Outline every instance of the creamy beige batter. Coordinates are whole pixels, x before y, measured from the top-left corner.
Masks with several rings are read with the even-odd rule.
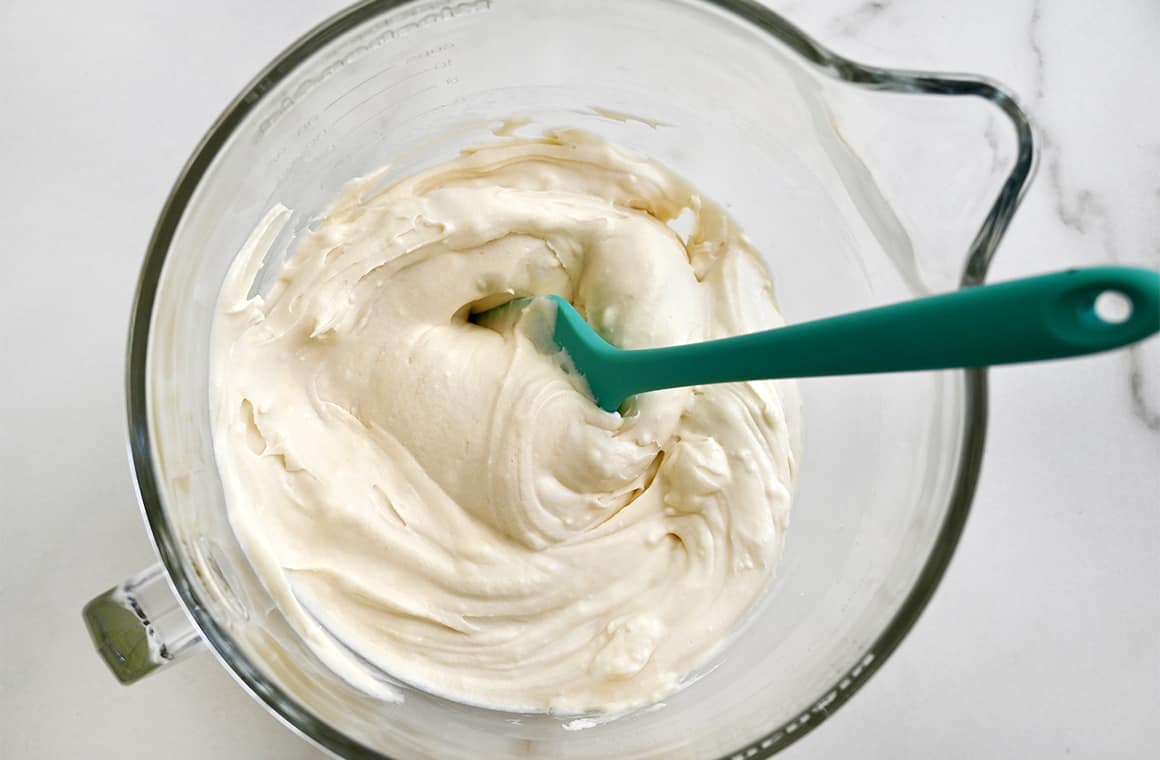
[[[275,208],[241,251],[223,286],[214,334],[211,388],[216,449],[234,530],[281,611],[329,665],[359,685],[375,670],[457,700],[507,709],[573,712],[618,710],[658,700],[714,655],[766,589],[780,555],[797,470],[798,398],[792,382],[752,382],[655,392],[631,399],[620,414],[601,411],[540,336],[550,333],[551,309],[531,308],[515,326],[497,330],[472,323],[468,315],[516,296],[557,293],[570,300],[604,337],[625,349],[684,344],[782,325],[769,275],[731,219],[672,173],[585,133],[567,130],[538,139],[512,138],[472,149],[457,159],[379,190],[381,175],[351,184],[294,252],[267,296],[249,295],[266,253],[290,212]],[[694,230],[684,241],[667,225],[686,209],[693,214]]]

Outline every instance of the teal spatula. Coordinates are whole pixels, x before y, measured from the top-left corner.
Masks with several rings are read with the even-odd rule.
[[[1092,267],[981,286],[756,333],[700,343],[655,349],[621,350],[604,341],[563,298],[550,296],[557,306],[554,340],[569,355],[578,372],[584,376],[597,404],[606,411],[616,411],[627,397],[652,390],[736,381],[978,367],[1078,356],[1122,347],[1160,331],[1160,274],[1150,270],[1125,267]],[[1123,319],[1106,319],[1096,310],[1096,299],[1106,293],[1118,294],[1131,308]]]

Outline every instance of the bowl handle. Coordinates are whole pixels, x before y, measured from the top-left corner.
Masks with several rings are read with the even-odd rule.
[[[83,609],[83,618],[97,651],[121,684],[131,684],[164,666],[175,662],[197,648],[201,641],[200,634],[178,602],[167,581],[165,570],[161,564],[156,564],[91,600]]]

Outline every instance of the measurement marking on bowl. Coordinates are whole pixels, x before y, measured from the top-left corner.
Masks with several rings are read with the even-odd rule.
[[[348,109],[335,119],[335,126],[353,113],[369,102],[384,95],[391,90],[402,85],[412,82],[426,75],[446,68],[451,65],[451,59],[444,59],[444,61],[407,75],[403,78],[385,86],[371,93]],[[327,110],[339,101],[335,100],[323,110]],[[425,89],[411,94],[412,97],[431,88]]]
[[[493,0],[466,0],[458,3],[447,4],[403,24],[395,25],[400,19],[388,19],[384,28],[368,40],[336,53],[337,58],[325,67],[315,76],[304,79],[293,92],[280,98],[272,112],[258,125],[258,136],[264,136],[274,124],[296,104],[343,68],[359,60],[367,53],[389,42],[409,35],[426,27],[461,16],[479,13],[491,10]],[[247,101],[257,99],[269,85],[262,81],[255,90],[246,96]]]
[[[872,653],[867,653],[848,673],[839,683],[837,687],[826,694],[811,707],[783,726],[780,730],[745,749],[740,750],[731,756],[730,760],[745,760],[755,755],[759,749],[766,750],[807,725],[815,715],[825,715],[829,713],[829,706],[836,701],[840,693],[847,690],[858,682],[860,677],[877,657]]]
[[[363,79],[325,105],[322,110],[326,112],[353,95],[361,93],[362,89],[375,80],[399,71],[407,65],[443,53],[448,54],[431,66],[411,74],[405,74],[402,79],[375,92],[380,93],[395,86],[401,82],[441,68],[450,68],[453,64],[450,51],[454,50],[457,45],[453,42],[447,42],[412,55],[407,58],[401,65],[394,65],[388,66]]]

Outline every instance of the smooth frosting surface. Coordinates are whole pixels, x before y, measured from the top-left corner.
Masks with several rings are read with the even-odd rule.
[[[460,701],[513,710],[611,711],[656,701],[714,655],[766,589],[781,552],[797,470],[798,396],[790,382],[756,382],[664,391],[635,397],[618,414],[600,411],[548,342],[553,311],[538,302],[513,325],[493,329],[472,323],[470,314],[517,296],[556,293],[570,300],[605,338],[624,349],[675,345],[782,325],[769,275],[728,215],[664,168],[579,131],[562,131],[537,139],[513,138],[474,148],[454,160],[381,189],[383,173],[351,184],[296,247],[267,295],[251,295],[254,279],[289,211],[273,209],[239,254],[223,285],[214,331],[212,375],[215,445],[232,524],[251,562],[283,614],[328,664],[357,685],[373,688],[375,671]],[[668,225],[685,210],[693,217],[687,241]]]

